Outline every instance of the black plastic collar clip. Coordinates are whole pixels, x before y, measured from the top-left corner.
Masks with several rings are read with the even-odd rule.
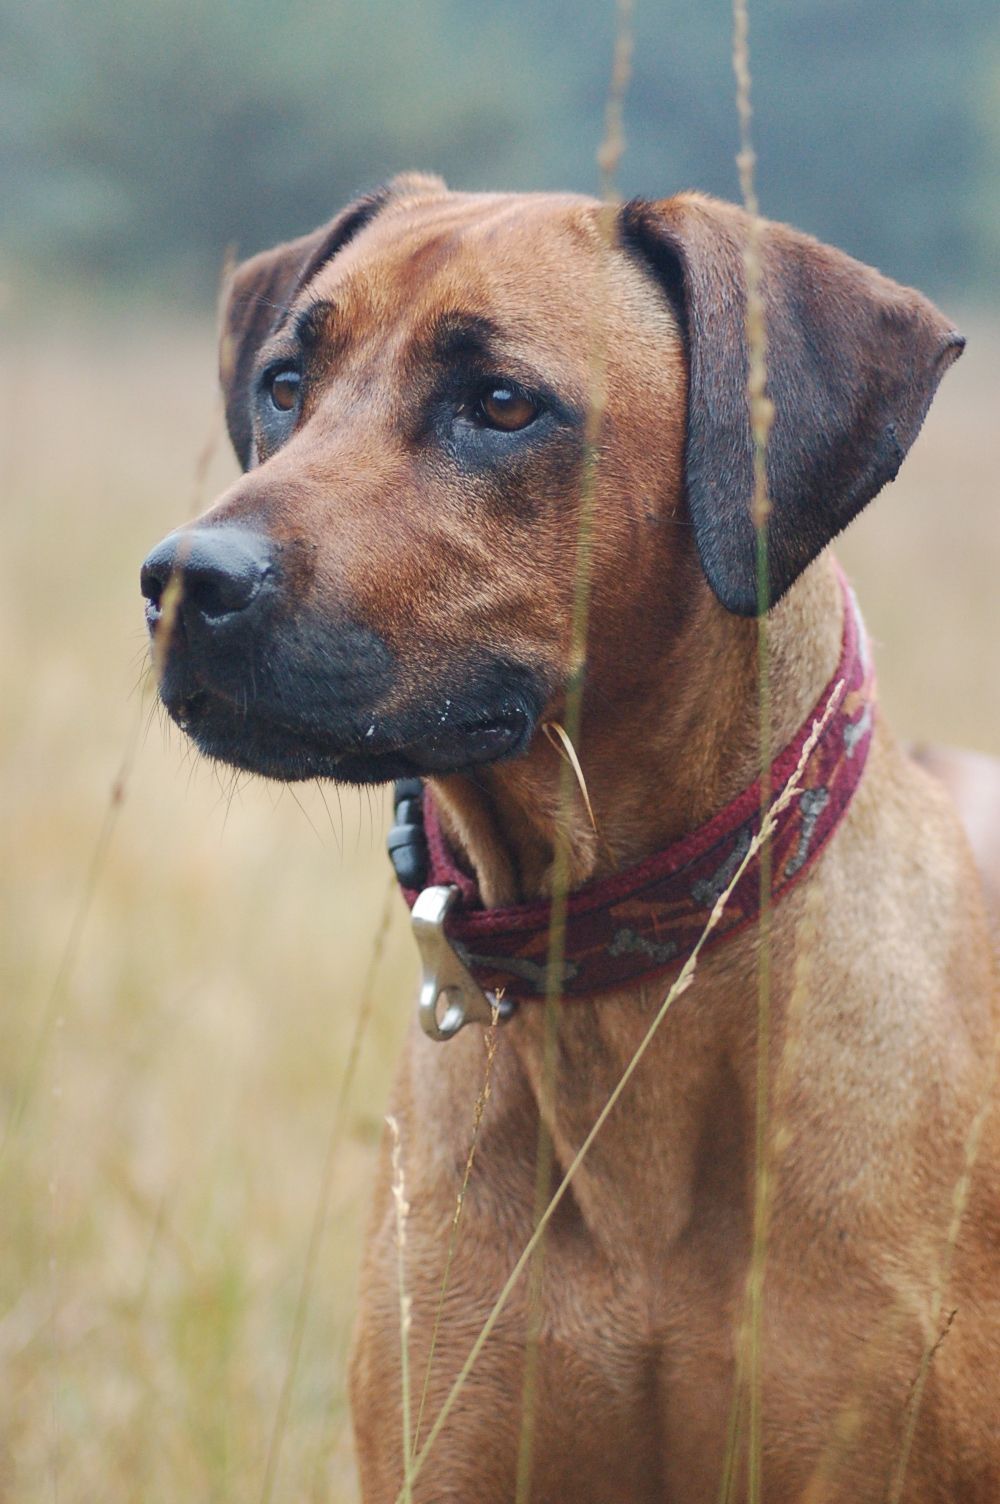
[[[387,838],[388,853],[400,885],[408,890],[420,890],[426,885],[429,863],[429,855],[423,820],[423,784],[418,777],[396,780],[394,788],[394,821]]]

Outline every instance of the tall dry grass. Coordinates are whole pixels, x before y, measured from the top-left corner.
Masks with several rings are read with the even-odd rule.
[[[0,1128],[19,1115],[0,1158],[0,1497],[14,1501],[256,1499],[279,1394],[331,1117],[388,874],[382,851],[383,797],[233,785],[188,756],[178,732],[167,733],[135,687],[146,652],[136,570],[146,550],[191,509],[193,468],[214,406],[211,329],[83,325],[21,334],[5,354],[3,579],[0,596],[4,859],[0,964]],[[369,1165],[415,968],[400,914],[387,942],[375,1012],[348,1112],[274,1499],[354,1498],[343,1394],[344,1357]],[[124,750],[141,722],[137,753],[80,941],[44,1029],[59,957],[82,901],[89,866]],[[220,446],[210,485],[225,485],[234,470]]]
[[[145,650],[136,572],[146,549],[193,508],[194,473],[214,403],[211,330],[177,323],[80,319],[13,331],[3,352],[0,656],[3,827],[0,1070],[4,1122],[14,1121],[0,1158],[0,1499],[14,1501],[255,1500],[282,1388],[330,1124],[385,889],[384,800],[245,784],[236,789],[187,755],[178,733],[165,734],[134,689]],[[969,315],[970,351],[949,376],[904,473],[857,525],[841,549],[878,647],[881,699],[901,732],[1000,750],[998,645],[1000,331]],[[343,1502],[355,1498],[342,1383],[367,1182],[398,1036],[406,1021],[415,966],[399,910],[382,961],[377,1000],[348,1113],[272,1498]],[[82,930],[57,996],[51,994],[123,757],[138,726],[136,752]],[[205,482],[204,501],[234,473],[221,445]]]

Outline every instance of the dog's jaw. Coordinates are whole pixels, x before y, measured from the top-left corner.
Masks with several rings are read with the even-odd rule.
[[[597,829],[593,826],[580,789],[552,744],[536,735],[527,757],[462,776],[434,780],[435,797],[448,835],[473,866],[485,904],[495,906],[547,897],[565,880],[570,890],[637,862],[704,823],[756,778],[760,770],[756,623],[725,613],[707,590],[700,593],[674,640],[673,653],[689,667],[666,697],[650,682],[640,723],[630,703],[610,704],[604,686],[596,699],[585,698],[579,757]],[[831,555],[811,566],[767,619],[773,749],[790,740],[833,671],[840,650],[842,619],[839,585]],[[716,693],[720,673],[735,689],[722,704]],[[559,718],[560,704],[545,712]]]

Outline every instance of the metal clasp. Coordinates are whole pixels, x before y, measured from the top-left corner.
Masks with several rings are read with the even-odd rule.
[[[419,1020],[424,1031],[432,1040],[441,1041],[448,1040],[469,1022],[492,1024],[496,1013],[502,1021],[514,1012],[514,1004],[484,991],[477,983],[444,932],[444,920],[458,897],[457,886],[429,886],[419,894],[411,912],[411,923],[422,961],[422,978],[419,1005]],[[447,1004],[444,1013],[439,1015],[439,1004],[442,996]]]

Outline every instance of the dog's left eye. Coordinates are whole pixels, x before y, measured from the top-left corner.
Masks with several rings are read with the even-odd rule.
[[[526,391],[510,382],[493,382],[482,388],[470,410],[471,420],[481,426],[507,432],[513,432],[527,427],[537,418],[541,410],[541,404]]]
[[[267,380],[267,391],[273,406],[281,412],[290,412],[295,408],[299,400],[301,384],[300,372],[292,368],[281,368],[270,374]]]

